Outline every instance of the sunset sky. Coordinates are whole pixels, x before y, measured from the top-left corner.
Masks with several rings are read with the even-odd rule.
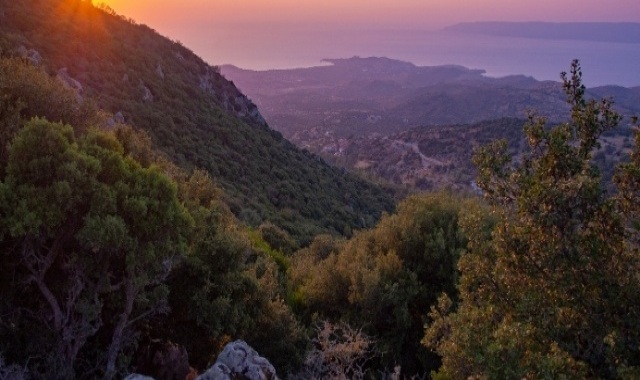
[[[640,0],[373,0],[93,0],[94,4],[105,3],[118,13],[147,25],[173,40],[178,40],[213,65],[231,63],[245,68],[260,69],[298,67],[319,64],[321,58],[344,58],[356,55],[381,55],[427,65],[452,63],[479,67],[497,75],[520,73],[524,70],[513,63],[491,61],[493,50],[487,53],[484,60],[480,59],[481,51],[469,58],[468,50],[478,48],[478,42],[453,41],[457,47],[439,41],[439,36],[422,34],[417,31],[437,31],[448,25],[469,21],[640,22]],[[585,62],[589,66],[589,46],[581,45],[576,52],[567,52],[564,46],[555,46],[557,59],[551,62],[540,62],[550,65],[552,74],[539,74],[527,68],[527,74],[556,78],[557,66],[563,68],[570,57],[588,58]],[[512,51],[510,56],[519,56],[530,61],[526,51]],[[626,61],[637,58],[628,54],[617,56]],[[619,68],[618,72],[626,72],[626,66]],[[401,31],[416,31],[411,35]],[[640,82],[632,77],[630,83]],[[517,50],[519,41],[512,44]],[[635,50],[624,46],[620,49]],[[414,39],[409,42],[404,36]]]
[[[277,23],[392,28],[440,28],[450,24],[465,21],[640,21],[640,1],[635,0],[447,0],[259,0],[94,0],[95,3],[104,2],[120,13],[160,30],[192,27],[203,24],[216,23],[229,25]]]

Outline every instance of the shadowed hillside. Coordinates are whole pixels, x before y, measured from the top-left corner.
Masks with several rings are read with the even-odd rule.
[[[392,210],[392,200],[382,190],[327,164],[312,154],[298,149],[267,125],[254,104],[229,81],[220,75],[217,68],[209,65],[180,43],[163,37],[150,28],[93,6],[90,2],[77,0],[0,0],[0,48],[4,56],[21,56],[35,63],[76,90],[78,97],[95,100],[99,107],[115,115],[111,122],[126,122],[149,132],[155,145],[182,167],[206,169],[224,190],[226,199],[234,213],[252,226],[269,220],[286,229],[300,242],[305,242],[319,232],[339,233],[373,225],[383,210]]]

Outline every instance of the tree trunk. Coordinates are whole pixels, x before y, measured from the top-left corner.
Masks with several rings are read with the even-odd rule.
[[[108,380],[112,379],[116,371],[116,361],[122,345],[125,328],[127,327],[137,293],[134,283],[135,279],[133,273],[128,273],[125,286],[125,307],[114,330],[111,344],[109,348],[107,359],[107,364],[104,379]]]

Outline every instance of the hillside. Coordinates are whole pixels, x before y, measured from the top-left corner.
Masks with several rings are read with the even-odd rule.
[[[520,145],[518,141],[527,114],[533,111],[553,122],[563,122],[569,109],[560,83],[519,76],[496,78],[485,77],[482,70],[472,70],[457,65],[423,67],[386,58],[355,58],[327,60],[331,65],[304,69],[252,71],[225,65],[220,69],[256,102],[271,125],[294,143],[320,155],[330,162],[382,178],[391,183],[425,190],[449,187],[468,189],[475,176],[475,169],[471,161],[472,148],[495,139],[507,138],[516,150]],[[640,94],[637,89],[618,86],[602,86],[589,89],[586,95],[591,98],[614,98],[616,109],[626,116],[640,113]],[[606,147],[597,157],[608,178],[612,175],[613,165],[631,145],[629,129],[623,127],[607,138]],[[628,116],[622,125],[628,124]]]
[[[163,37],[150,28],[80,0],[0,0],[0,50],[3,56],[23,56],[76,90],[78,98],[96,102],[97,106],[114,115],[111,122],[123,121],[149,133],[155,145],[171,159],[184,168],[205,168],[224,191],[226,200],[233,212],[254,227],[267,219],[284,228],[301,243],[309,241],[313,235],[326,232],[341,233],[373,225],[382,212],[392,210],[393,202],[383,190],[329,165],[311,153],[300,150],[267,125],[255,105],[230,82],[220,75],[218,69],[209,65],[180,43]]]
[[[315,152],[322,152],[320,141],[328,134],[342,138],[351,136],[388,135],[423,125],[440,125],[463,124],[503,118],[525,118],[532,109],[554,121],[563,121],[568,110],[560,82],[540,81],[522,75],[493,78],[484,76],[483,70],[473,70],[458,66],[416,66],[410,63],[384,58],[354,58],[327,60],[332,65],[301,69],[256,71],[246,70],[231,66],[221,66],[222,73],[236,83],[258,106],[270,125],[299,146],[308,148]],[[624,115],[638,114],[637,90],[616,86],[590,88],[588,95],[595,98],[615,96],[617,110]]]
[[[381,177],[394,184],[425,190],[443,189],[449,187],[460,190],[471,189],[477,175],[475,165],[471,162],[474,149],[498,139],[508,139],[511,153],[516,156],[522,153],[526,145],[523,139],[522,128],[526,120],[518,119],[499,119],[471,124],[463,124],[432,127],[418,127],[392,135],[363,137],[343,140],[343,150],[335,157],[335,161],[347,167]]]

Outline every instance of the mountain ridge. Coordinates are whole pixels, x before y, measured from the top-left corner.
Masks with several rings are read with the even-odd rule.
[[[124,121],[148,132],[156,146],[183,168],[205,168],[224,190],[226,200],[233,212],[245,222],[254,227],[267,220],[282,227],[303,244],[319,233],[339,234],[373,225],[382,212],[393,210],[393,200],[384,190],[332,166],[310,153],[300,150],[267,125],[255,105],[229,81],[220,75],[217,68],[209,65],[180,43],[161,36],[152,29],[109,11],[97,8],[89,2],[77,0],[30,0],[20,1],[0,0],[4,20],[0,25],[0,50],[4,56],[21,56],[23,51],[35,51],[41,58],[39,64],[53,76],[62,70],[79,85],[78,95],[96,102],[99,107],[119,117]]]

